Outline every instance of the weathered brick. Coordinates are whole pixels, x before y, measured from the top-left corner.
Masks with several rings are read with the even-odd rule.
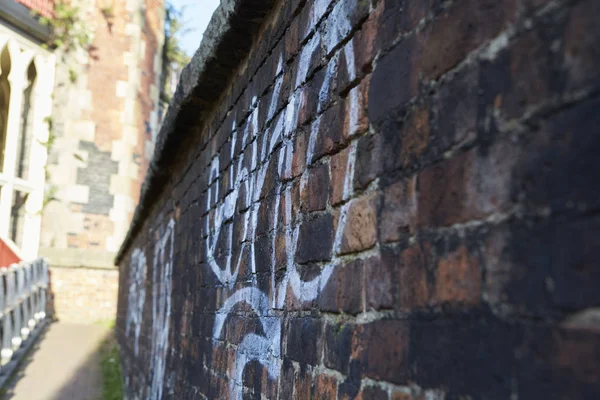
[[[364,189],[372,181],[380,175],[382,166],[382,161],[380,156],[382,151],[382,141],[380,135],[368,135],[360,138],[357,145],[356,152],[354,184],[354,189]]]
[[[300,231],[298,241],[298,249],[296,255],[296,262],[303,263],[313,261],[325,261],[330,259],[331,255],[334,237],[333,222],[333,218],[331,214],[325,214],[307,218],[300,226]]]
[[[313,383],[312,368],[309,366],[302,366],[296,377],[296,396],[300,398],[305,398],[309,399],[312,398],[313,388]]]
[[[341,0],[335,5],[327,19],[326,24],[327,25],[325,42],[327,54],[331,53],[345,38],[349,36],[353,29],[355,29],[368,15],[370,5],[368,1],[352,0]]]
[[[365,376],[375,379],[380,379],[395,383],[403,383],[406,378],[406,368],[408,360],[407,353],[410,340],[410,332],[408,326],[405,321],[389,320],[379,320],[362,326],[356,331],[359,356]]]
[[[600,329],[597,322],[580,324],[576,321],[581,315],[575,315],[560,327],[553,327],[542,324],[536,324],[528,333],[527,349],[519,360],[518,375],[520,379],[519,395],[524,397],[541,395],[547,397],[575,396],[581,398],[595,397],[599,389],[600,370],[596,359],[600,354],[600,348],[599,341]]]
[[[320,374],[315,377],[314,386],[314,399],[320,399],[324,400],[333,399],[337,397],[337,379],[334,377],[322,374]]]
[[[468,53],[486,41],[491,39],[500,33],[516,16],[516,1],[512,0],[494,1],[486,0],[482,1],[472,0],[465,3],[453,5],[440,14],[420,36],[419,41],[422,51],[419,62],[420,69],[425,79],[436,79],[462,61]]]
[[[413,59],[417,45],[414,35],[405,39],[388,54],[379,60],[373,72],[369,92],[369,107],[368,114],[370,122],[375,124],[379,124],[389,117],[392,112],[396,112],[402,114],[403,109],[408,101],[418,93],[418,71],[412,68],[415,62]]]
[[[242,65],[230,66],[231,77],[225,74],[228,57],[218,57],[218,72],[213,80],[232,86],[209,105],[189,77],[193,64],[183,78],[194,94],[175,110],[180,115],[165,126],[182,141],[155,167],[167,183],[151,193],[157,198],[144,202],[142,223],[133,232],[133,247],[145,249],[151,277],[154,252],[169,217],[175,219],[170,300],[171,307],[163,392],[177,398],[224,397],[377,399],[542,398],[598,398],[597,323],[593,317],[582,318],[579,311],[593,312],[600,304],[597,287],[598,209],[598,97],[596,93],[595,12],[592,1],[501,0],[495,1],[295,0],[273,10],[266,19],[248,19],[247,24],[262,24]],[[152,301],[154,280],[147,278],[139,356],[134,355],[131,335],[126,335],[129,282],[122,278],[117,328],[129,398],[149,398],[156,336],[151,325],[159,302]],[[217,236],[217,207],[231,206]],[[233,188],[243,166],[250,173],[243,184]],[[226,316],[222,331],[214,338],[215,323]],[[276,126],[285,126],[281,136],[270,144]],[[220,162],[218,179],[211,172],[212,159]],[[249,2],[242,0],[234,6],[253,8]],[[230,271],[238,271],[234,282],[228,282]],[[241,374],[242,387],[230,381]],[[212,80],[201,70],[199,79]],[[119,262],[126,276],[127,262]]]
[[[537,315],[555,314],[558,310],[576,310],[582,307],[600,304],[600,300],[592,283],[597,279],[597,269],[593,267],[593,260],[598,249],[597,235],[591,235],[598,228],[599,220],[595,218],[588,221],[565,222],[549,220],[528,227],[528,222],[516,222],[510,225],[501,227],[491,233],[485,243],[489,266],[486,275],[486,285],[490,295],[490,300],[509,305],[513,312]]]
[[[319,320],[312,318],[292,318],[288,320],[287,329],[287,354],[290,358],[299,362],[311,365],[316,365],[321,353],[321,345],[320,340],[314,340],[321,335],[322,328],[322,324]]]
[[[385,262],[378,256],[373,256],[364,260],[365,288],[365,302],[367,310],[371,309],[375,310],[384,309],[390,309],[394,308],[394,299],[396,291],[395,285],[396,279],[396,272],[393,263]]]
[[[343,132],[345,138],[350,138],[368,130],[368,94],[370,82],[370,75],[363,79],[359,85],[351,89],[348,93],[345,102],[345,124]]]
[[[339,151],[340,147],[345,143],[345,128],[347,115],[345,111],[345,102],[340,102],[327,110],[325,112],[318,122],[318,133],[317,131],[311,162],[318,159],[327,154],[330,154]]]
[[[598,30],[593,28],[596,20],[597,22],[599,16],[599,12],[598,8],[593,1],[588,0],[581,2],[574,6],[570,12],[564,34],[564,59],[568,74],[566,89],[569,90],[597,88],[597,84],[599,76],[600,54],[596,45],[600,39]]]
[[[426,242],[423,246],[417,245],[413,245],[403,250],[399,253],[389,250],[382,252],[383,263],[397,267],[398,307],[401,310],[409,310],[422,307],[428,304],[430,295],[430,290],[427,276],[427,272],[430,260],[429,247]]]
[[[477,134],[478,113],[479,109],[478,103],[479,99],[478,87],[479,79],[479,68],[475,65],[469,65],[451,77],[440,89],[436,100],[437,110],[436,127],[434,131],[438,137],[434,140],[435,152],[441,154],[453,146],[473,141]]]
[[[306,154],[309,137],[309,132],[301,131],[295,136],[294,141],[292,166],[291,171],[291,176],[294,177],[298,176],[303,173],[306,167]]]
[[[356,314],[362,311],[363,303],[364,271],[363,260],[357,260],[345,265],[336,267],[323,291],[319,297],[318,304],[319,308],[325,311],[338,312],[343,312],[351,314]]]
[[[398,241],[415,231],[417,208],[416,185],[416,176],[407,180],[397,182],[385,188],[383,194],[383,201],[381,202],[379,224],[379,233],[380,237],[383,242],[391,242]]]
[[[447,394],[466,395],[477,393],[485,397],[505,397],[511,393],[511,379],[505,372],[511,369],[515,362],[515,355],[513,350],[518,344],[521,336],[519,328],[498,320],[490,316],[486,317],[477,315],[455,315],[429,322],[413,321],[410,325],[410,335],[411,341],[408,360],[414,371],[418,371],[418,382],[423,387],[443,387]]]
[[[295,371],[292,363],[289,358],[285,357],[282,363],[282,367],[279,391],[279,398],[283,399],[286,398],[293,398],[295,379]]]
[[[528,208],[535,209],[549,207],[556,212],[564,212],[578,208],[582,211],[598,208],[600,201],[596,195],[600,189],[600,169],[595,155],[600,148],[600,141],[595,133],[600,122],[600,117],[596,111],[600,105],[600,99],[593,98],[557,114],[542,122],[539,131],[526,138],[522,146],[526,148],[528,155],[514,172],[513,184],[514,190],[521,192]]]
[[[309,212],[314,211],[321,211],[325,209],[327,205],[330,185],[329,172],[329,166],[326,164],[319,164],[309,170],[308,183],[304,192],[303,205],[303,211]]]
[[[511,202],[510,181],[512,177],[512,171],[517,162],[520,151],[515,145],[504,141],[496,144],[484,154],[473,149],[457,155],[425,169],[418,175],[418,225],[422,227],[429,226],[447,226],[472,220],[481,219],[493,213],[507,210]]]
[[[465,246],[461,246],[455,250],[443,256],[438,260],[435,281],[435,294],[432,301],[439,303],[463,303],[475,305],[479,303],[481,294],[481,272],[478,261],[476,256],[470,254]]]
[[[345,224],[343,227],[340,246],[338,253],[342,254],[364,250],[368,249],[375,245],[377,239],[376,234],[377,205],[378,195],[370,194],[357,199],[352,200],[349,205],[345,219]]]
[[[414,29],[418,23],[424,19],[432,8],[434,2],[430,0],[415,2],[407,2],[400,0],[381,0],[377,2],[376,12],[378,25],[375,47],[378,48],[387,49],[399,36],[407,33]]]
[[[325,326],[324,349],[324,354],[323,361],[325,366],[339,371],[347,375],[349,365],[351,350],[353,331],[354,327],[352,325],[342,324],[328,325]]]
[[[351,149],[349,146],[331,157],[329,165],[330,169],[331,182],[329,198],[332,205],[336,205],[347,199],[349,193],[345,193],[345,189],[347,186],[351,186],[352,182],[348,182],[348,160]]]
[[[389,398],[387,391],[375,386],[368,386],[363,388],[359,396],[359,400],[388,400]]]

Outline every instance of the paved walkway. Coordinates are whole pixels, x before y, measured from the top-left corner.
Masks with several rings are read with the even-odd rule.
[[[102,381],[98,349],[109,332],[108,328],[100,325],[85,325],[65,323],[53,323],[40,337],[33,350],[21,366],[19,371],[10,384],[3,400],[101,400]]]

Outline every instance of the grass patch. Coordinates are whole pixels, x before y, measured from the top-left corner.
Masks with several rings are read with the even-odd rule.
[[[122,381],[119,354],[119,349],[113,333],[103,343],[100,350],[102,375],[103,379],[103,386],[102,391],[103,395],[102,400],[123,400]]]
[[[116,325],[116,321],[113,319],[109,319],[107,320],[98,320],[93,323],[94,325],[98,325],[103,326],[113,331]]]

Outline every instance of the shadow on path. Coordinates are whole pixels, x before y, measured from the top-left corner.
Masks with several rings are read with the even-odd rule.
[[[56,322],[50,325],[46,331],[42,333],[33,350],[26,357],[18,371],[11,380],[2,399],[8,400],[100,400],[102,393],[102,380],[99,350],[103,342],[110,334],[109,328],[99,325],[88,325]]]

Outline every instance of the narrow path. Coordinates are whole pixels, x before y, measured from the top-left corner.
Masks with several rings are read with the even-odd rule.
[[[102,393],[102,380],[98,350],[102,342],[109,334],[108,328],[100,325],[87,325],[67,323],[53,323],[40,338],[9,385],[3,400],[100,400]]]

